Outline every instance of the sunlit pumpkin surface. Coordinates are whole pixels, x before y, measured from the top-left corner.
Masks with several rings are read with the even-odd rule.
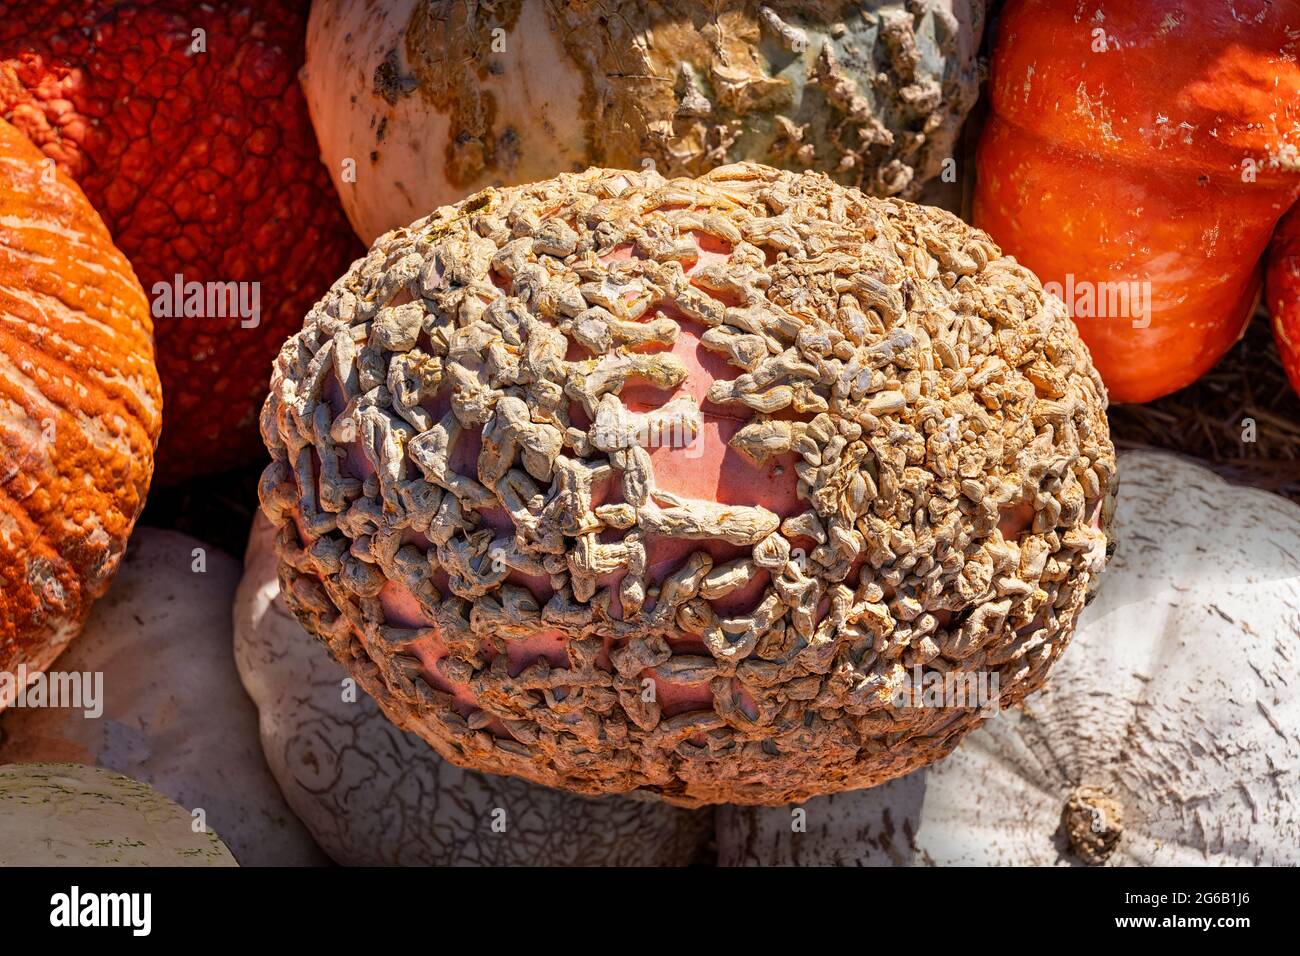
[[[286,601],[396,719],[456,763],[586,792],[645,790],[686,805],[712,801],[777,802],[889,778],[945,753],[980,717],[976,706],[938,710],[894,704],[926,668],[998,672],[1002,697],[1014,701],[1043,680],[1106,557],[1103,506],[1115,478],[1100,384],[1060,304],[977,233],[941,211],[872,200],[820,178],[741,163],[693,180],[598,169],[523,188],[487,191],[381,239],[282,349],[262,423],[274,461],[263,476],[263,507],[278,526]]]

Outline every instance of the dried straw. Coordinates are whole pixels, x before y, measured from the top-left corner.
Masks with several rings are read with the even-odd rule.
[[[1109,418],[1116,449],[1143,447],[1163,448],[1200,459],[1229,480],[1281,493],[1300,504],[1300,398],[1289,384],[1276,349],[1265,313],[1258,311],[1240,342],[1208,373],[1190,387],[1145,405],[1113,405]],[[1249,435],[1248,423],[1254,421],[1254,436]]]

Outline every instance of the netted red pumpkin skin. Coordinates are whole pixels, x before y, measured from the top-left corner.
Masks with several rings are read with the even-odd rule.
[[[303,58],[307,4],[293,0],[264,0],[255,4],[224,0],[197,4],[176,0],[28,0],[0,4],[0,111],[79,184],[132,264],[152,302],[156,282],[172,286],[178,273],[187,282],[258,283],[259,317],[212,315],[155,319],[158,364],[167,404],[167,422],[158,456],[160,481],[167,483],[248,463],[261,456],[256,418],[276,349],[335,276],[362,250],[351,233],[319,154],[297,77]],[[244,285],[245,302],[252,303],[252,286]]]
[[[825,177],[738,163],[694,179],[597,169],[523,187],[487,190],[382,237],[312,312],[278,357],[261,427],[274,461],[263,474],[262,507],[277,526],[283,598],[399,726],[414,730],[453,763],[587,793],[644,791],[676,803],[779,803],[880,782],[940,757],[983,718],[976,707],[924,708],[896,704],[921,671],[996,674],[1002,705],[1036,689],[1063,648],[1107,551],[1105,507],[1116,480],[1102,385],[1061,305],[983,235],[946,213],[837,186]]]
[[[12,692],[20,665],[32,672],[46,668],[80,628],[93,600],[104,592],[115,573],[149,485],[160,426],[161,395],[153,354],[148,304],[127,260],[113,245],[104,224],[73,182],[53,169],[38,150],[12,126],[0,120],[0,468],[0,672],[9,676],[4,689]]]

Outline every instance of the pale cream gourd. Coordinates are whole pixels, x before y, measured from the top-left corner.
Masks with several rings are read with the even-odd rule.
[[[319,866],[328,860],[285,803],[260,751],[256,711],[241,687],[231,652],[231,605],[240,574],[237,560],[184,534],[142,527],[134,533],[112,588],[93,608],[83,634],[59,657],[51,676],[80,682],[82,706],[10,707],[0,718],[0,764],[71,763],[101,766],[152,786],[190,811],[202,810],[207,824],[221,833],[242,865]]]
[[[723,865],[1047,865],[1085,862],[1115,865],[1294,865],[1300,862],[1300,701],[1300,509],[1277,495],[1230,485],[1198,464],[1166,454],[1144,451],[1120,455],[1121,486],[1115,524],[1120,545],[1095,601],[1085,610],[1073,642],[1044,690],[972,733],[946,760],[880,787],[811,800],[804,804],[806,832],[792,832],[795,808],[723,808],[719,814],[719,857]]]

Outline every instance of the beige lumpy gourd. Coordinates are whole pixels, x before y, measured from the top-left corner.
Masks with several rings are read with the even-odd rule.
[[[190,867],[237,866],[236,862],[215,832],[201,824],[201,817],[145,784],[101,768],[70,764],[50,763],[0,765],[0,867],[124,867],[131,866]]]
[[[315,0],[309,22],[303,84],[322,152],[352,223],[364,242],[485,187],[516,185],[596,166],[656,169],[667,176],[698,175],[716,166],[746,160],[799,170],[817,170],[874,195],[916,198],[930,181],[955,182],[955,141],[979,90],[978,51],[984,23],[984,0],[821,0],[762,4],[741,0],[658,0],[652,3],[612,3],[607,0],[508,0],[491,4],[414,0],[376,4],[358,0]]]
[[[382,237],[317,306],[278,357],[261,427],[274,460],[263,475],[262,505],[275,525],[285,601],[401,726],[417,732],[452,763],[588,793],[644,791],[677,803],[776,803],[885,781],[940,757],[981,720],[987,700],[950,708],[927,707],[908,691],[934,673],[980,676],[1002,704],[1015,703],[1043,682],[1107,557],[1107,514],[1116,479],[1102,387],[1060,302],[981,234],[947,213],[840,187],[825,177],[739,163],[691,180],[599,168],[524,187],[485,191]]]

